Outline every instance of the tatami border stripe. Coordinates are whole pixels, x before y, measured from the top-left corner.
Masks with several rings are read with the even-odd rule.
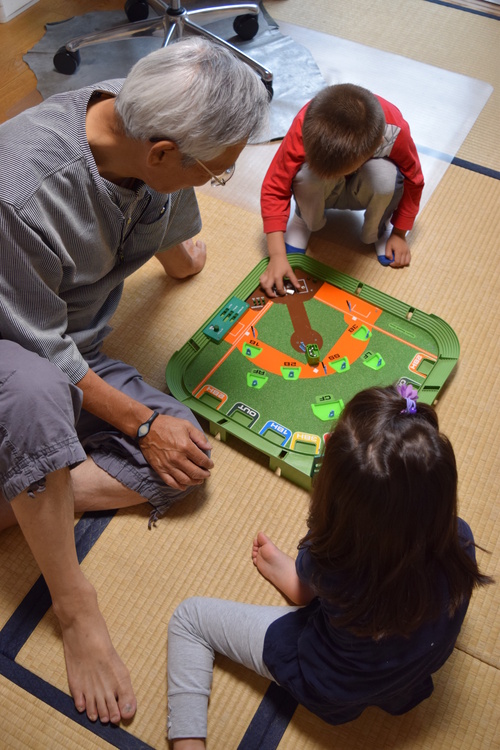
[[[85,713],[79,714],[76,710],[71,697],[24,667],[15,662],[15,658],[51,605],[51,598],[44,579],[40,576],[11,617],[0,632],[0,674],[24,690],[92,733],[121,750],[155,750],[153,748],[121,728],[110,724],[90,723]],[[116,511],[85,513],[75,526],[75,538],[79,563],[83,560],[111,521]]]
[[[452,157],[444,152],[433,149],[432,148],[416,144],[418,153],[423,155],[430,156],[434,158],[448,163],[452,165],[490,177],[494,179],[500,179],[500,171],[457,157]]]
[[[76,711],[71,697],[16,662],[15,658],[51,605],[50,593],[41,575],[0,632],[0,674],[27,692],[94,734],[121,750],[155,750],[148,745],[123,729],[112,725],[104,725],[99,722],[91,725],[85,714],[80,714]],[[271,683],[247,729],[237,750],[276,750],[298,704],[296,700],[275,683]],[[83,515],[75,526],[75,539],[79,563],[83,560],[113,518],[115,511],[106,511]]]
[[[109,724],[105,725],[98,722],[91,725],[85,713],[80,714],[76,711],[72,698],[65,693],[7,657],[0,653],[0,673],[16,685],[81,726],[120,750],[155,750],[152,747],[117,726]]]
[[[0,631],[0,653],[10,659],[15,659],[20,650],[26,642],[50,607],[51,603],[50,595],[44,579],[40,576],[4,626]],[[88,514],[84,514],[75,526],[75,538],[77,554],[79,562],[83,560],[114,516],[117,511],[105,511]]]
[[[500,179],[500,171],[495,170],[457,157],[454,157],[450,164],[496,179]]]
[[[268,689],[236,750],[276,750],[283,735],[297,707],[298,703],[291,695],[275,683],[271,683]]]
[[[13,661],[21,649],[27,641],[51,605],[50,595],[44,579],[40,576],[0,632],[0,654]]]
[[[443,0],[425,0],[428,2],[439,5],[451,8],[459,11],[463,11],[474,14],[478,15],[498,21],[500,17],[494,14],[489,13],[471,8],[456,5],[450,2],[446,2]]]

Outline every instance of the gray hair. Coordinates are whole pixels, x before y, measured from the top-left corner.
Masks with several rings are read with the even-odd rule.
[[[266,88],[258,76],[250,67],[221,45],[203,39],[191,37],[160,49],[139,60],[130,71],[115,101],[115,111],[127,137],[140,140],[167,138],[175,142],[184,156],[209,161],[217,157],[228,147],[256,137],[267,123],[269,98]]]

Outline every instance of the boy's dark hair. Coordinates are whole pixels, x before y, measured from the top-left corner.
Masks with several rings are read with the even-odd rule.
[[[311,170],[320,177],[327,178],[349,173],[362,161],[368,160],[374,153],[381,141],[385,127],[385,117],[379,101],[368,89],[352,84],[339,84],[325,87],[311,101],[306,111],[302,133],[307,162]]]
[[[475,561],[464,549],[459,540],[457,529],[457,471],[454,453],[449,440],[439,432],[437,416],[431,405],[418,404],[416,414],[401,413],[407,404],[395,387],[372,388],[359,393],[349,402],[327,442],[322,466],[313,491],[308,522],[309,532],[299,546],[307,545],[320,572],[312,583],[319,594],[341,609],[341,614],[333,620],[333,625],[349,627],[356,635],[378,637],[393,635],[407,636],[425,622],[435,619],[446,605],[441,598],[448,589],[448,612],[451,617],[464,601],[468,601],[474,587],[491,582],[490,578],[481,574]]]

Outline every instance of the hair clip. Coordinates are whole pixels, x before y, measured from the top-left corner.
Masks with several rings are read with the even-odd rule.
[[[416,401],[418,398],[418,392],[411,384],[407,383],[402,383],[397,386],[397,390],[400,395],[406,400],[406,408],[401,411],[401,413],[414,414],[417,412],[417,406]]]

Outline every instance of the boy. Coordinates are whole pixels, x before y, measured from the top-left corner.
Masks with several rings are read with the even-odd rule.
[[[311,231],[320,230],[326,223],[325,208],[365,210],[361,238],[364,243],[376,243],[377,257],[382,264],[397,268],[409,265],[411,255],[405,236],[412,227],[417,214],[424,182],[418,155],[407,123],[395,106],[360,86],[349,84],[327,86],[299,111],[270,165],[262,186],[261,207],[270,260],[260,284],[270,297],[284,292],[283,277],[287,276],[295,286],[297,281],[286,256],[287,252],[305,252]],[[292,194],[296,203],[295,213],[289,218]],[[394,227],[387,239],[387,225],[390,219]]]

